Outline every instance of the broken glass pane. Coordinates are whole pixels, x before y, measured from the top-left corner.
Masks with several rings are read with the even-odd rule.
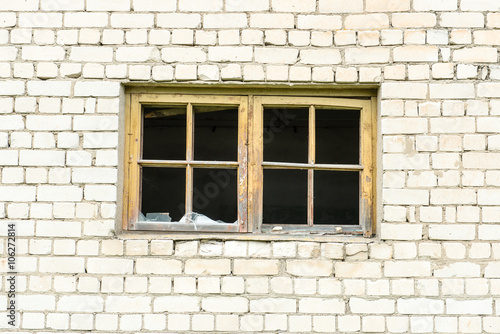
[[[308,122],[309,112],[307,108],[264,108],[263,132],[264,154],[264,161],[273,162],[283,162],[308,163]]]
[[[195,168],[193,172],[193,211],[205,215],[211,219],[229,223],[234,222],[237,218],[237,169],[229,169]]]
[[[150,108],[148,107],[144,108],[143,131],[143,159],[160,160],[186,160],[186,106],[169,106],[165,107]]]
[[[147,219],[154,216],[158,217],[159,214],[168,215],[172,221],[179,221],[185,212],[185,178],[186,172],[184,168],[164,168],[142,167],[142,194],[141,199],[142,205],[141,210]]]

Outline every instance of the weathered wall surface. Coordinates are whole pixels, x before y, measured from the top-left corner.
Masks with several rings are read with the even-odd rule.
[[[244,332],[326,332],[498,333],[500,329],[500,70],[497,59],[500,42],[500,1],[496,0],[0,0],[0,202],[1,234],[6,236],[6,222],[17,222],[18,283],[18,332],[82,331],[111,332],[239,333]],[[118,146],[121,85],[131,82],[158,83],[276,83],[380,85],[379,99],[381,160],[378,164],[381,180],[381,223],[375,239],[340,238],[334,242],[311,241],[177,241],[164,239],[153,233],[131,239],[115,234],[118,171],[122,168]],[[8,283],[2,281],[0,324],[8,332],[5,300]],[[0,240],[5,258],[7,240]],[[8,271],[4,260],[1,271]]]

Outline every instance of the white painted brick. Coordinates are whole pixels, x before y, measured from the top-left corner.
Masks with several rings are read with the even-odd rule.
[[[151,312],[151,297],[140,297],[118,296],[107,296],[106,301],[105,312],[133,313],[141,312],[142,313],[146,312]]]
[[[392,314],[395,310],[395,302],[392,300],[384,299],[372,300],[368,300],[360,298],[355,298],[353,297],[349,299],[349,305],[352,313],[385,314]]]
[[[71,61],[82,62],[111,62],[113,58],[113,49],[110,47],[71,47],[70,59]]]
[[[376,263],[362,262],[353,263],[337,262],[335,265],[335,276],[345,278],[374,278],[381,277],[381,268],[380,264]]]
[[[120,84],[117,82],[102,81],[98,82],[92,82],[89,81],[85,82],[75,82],[74,95],[77,96],[84,96],[86,97],[91,96],[102,97],[114,97],[119,95],[120,89]]]
[[[21,150],[19,158],[19,164],[25,166],[63,166],[65,159],[65,152],[61,151],[37,150]]]
[[[56,257],[58,258],[43,257],[39,258],[39,271],[43,273],[67,273],[69,274],[84,273],[84,258],[79,258],[72,256],[74,257]]]
[[[30,130],[39,131],[54,131],[71,130],[71,116],[47,116],[31,115],[26,116],[26,128]]]
[[[360,30],[378,29],[389,28],[389,20],[387,14],[366,14],[364,15],[348,15],[345,19],[344,25],[345,29]]]
[[[41,201],[74,202],[81,201],[83,192],[81,188],[77,186],[53,186],[46,185],[38,187],[37,198],[40,202]]]
[[[57,303],[57,310],[64,312],[102,312],[103,310],[104,301],[102,297],[98,296],[64,296],[60,297]]]
[[[405,224],[403,229],[401,224],[391,224],[385,223],[381,225],[381,238],[389,240],[421,240],[423,232],[423,226],[420,224]]]
[[[1,90],[3,95],[23,95],[25,91],[25,86],[23,82],[19,81],[4,81],[0,82],[0,92]]]
[[[202,310],[209,312],[222,312],[241,313],[248,312],[249,308],[249,302],[246,298],[242,297],[206,297],[202,299]]]
[[[86,7],[88,11],[129,11],[130,9],[130,0],[87,0],[87,7]]]
[[[340,16],[322,15],[299,15],[297,22],[297,29],[306,29],[329,30],[337,30],[341,29],[342,25],[342,21]]]
[[[316,314],[320,313],[327,314],[344,314],[345,312],[346,306],[344,301],[340,299],[336,299],[330,298],[331,299],[313,298],[301,298],[299,301],[299,305],[298,309],[300,313],[311,313]]]
[[[108,24],[108,15],[105,13],[92,13],[79,12],[75,13],[64,13],[64,27],[77,27],[81,28],[100,27],[106,27]]]
[[[453,61],[457,62],[470,63],[477,63],[475,62],[484,63],[493,63],[497,62],[497,56],[498,54],[497,49],[488,47],[474,47],[470,48],[466,48],[453,51]]]
[[[27,27],[32,28],[55,28],[62,27],[62,13],[57,13],[51,12],[53,13],[19,13],[19,21],[18,26],[23,28]]]
[[[0,164],[4,166],[14,166],[18,165],[18,151],[10,150],[9,151],[3,150],[0,154]],[[3,179],[6,175],[2,175],[2,183],[6,183]],[[4,174],[5,172],[5,168],[3,172]]]
[[[239,14],[206,14],[203,19],[203,27],[207,29],[220,28],[243,28],[247,27],[247,16],[244,14],[237,13]]]
[[[384,264],[384,273],[386,277],[421,277],[430,276],[431,272],[431,267],[430,262],[426,261],[385,261]]]
[[[341,61],[341,56],[339,50],[316,50],[310,49],[312,50],[300,50],[300,61],[305,64],[339,64]]]
[[[181,11],[196,12],[217,12],[222,10],[223,4],[223,0],[207,0],[200,3],[187,0],[179,0],[179,8]]]
[[[256,0],[249,2],[245,2],[238,0],[226,0],[225,5],[227,11],[232,12],[236,11],[241,12],[264,11],[269,10],[269,0]]]
[[[167,0],[159,2],[154,0],[133,0],[133,8],[136,12],[140,11],[153,12],[161,12],[176,11],[176,0]]]
[[[295,313],[297,308],[297,302],[295,299],[285,298],[264,298],[260,299],[255,299],[250,301],[250,312],[261,313]]]
[[[172,313],[191,312],[200,312],[200,297],[194,296],[163,296],[155,298],[154,302],[153,311],[156,312],[168,312]]]
[[[71,89],[71,82],[67,81],[28,81],[27,86],[28,94],[35,96],[69,96]]]
[[[467,314],[481,315],[484,314],[492,314],[493,310],[493,299],[469,300],[462,300],[452,299],[446,298],[446,313],[449,314],[460,314],[458,315]]]
[[[438,58],[438,48],[430,46],[405,46],[394,48],[393,52],[394,60],[404,62],[437,62]]]
[[[255,28],[281,28],[288,29],[294,27],[294,16],[291,14],[276,14],[267,13],[263,14],[250,14],[250,27]]]
[[[475,190],[471,189],[431,189],[431,204],[476,204],[476,194]]]
[[[294,64],[297,60],[298,54],[298,50],[290,49],[266,48],[255,48],[255,60],[260,63],[272,63],[289,64]]]
[[[484,15],[481,13],[442,13],[440,19],[441,17],[440,23],[441,27],[455,27],[453,28],[459,27],[480,28],[484,28]]]
[[[22,58],[25,60],[51,61],[56,61],[65,59],[65,51],[62,47],[56,46],[22,46]]]
[[[143,62],[153,60],[158,61],[160,57],[158,49],[153,47],[119,47],[116,51],[116,60],[122,62]]]
[[[296,276],[311,276],[314,272],[314,276],[328,276],[332,275],[333,265],[331,261],[319,260],[292,260],[286,262],[286,269],[287,273]]]
[[[201,22],[201,16],[198,14],[171,13],[170,13],[168,14],[157,14],[157,26],[165,28],[196,28],[200,26]]]
[[[419,83],[382,83],[382,98],[392,98],[415,99],[422,99],[426,98],[427,94],[427,85]]]
[[[162,57],[163,61],[171,63],[184,61],[185,62],[204,62],[207,56],[205,52],[202,48],[163,48],[161,54],[162,52]]]
[[[276,260],[245,260],[235,259],[233,267],[233,274],[238,275],[263,275],[261,276],[268,275],[277,275],[279,267],[278,269],[279,262]]]

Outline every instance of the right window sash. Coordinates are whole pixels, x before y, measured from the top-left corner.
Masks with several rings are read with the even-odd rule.
[[[309,233],[373,235],[375,220],[374,198],[375,194],[375,124],[376,120],[374,99],[273,96],[254,96],[249,121],[249,213],[248,231],[269,232],[274,234]]]

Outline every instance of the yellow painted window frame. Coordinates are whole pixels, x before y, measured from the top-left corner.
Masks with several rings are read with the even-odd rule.
[[[304,169],[308,170],[308,223],[312,223],[312,187],[311,183],[313,170],[356,170],[360,172],[360,225],[327,226],[332,228],[328,234],[361,234],[367,237],[372,236],[375,230],[375,206],[376,126],[376,98],[371,96],[352,97],[264,95],[255,95],[236,91],[233,96],[224,91],[219,94],[211,93],[182,94],[130,92],[126,94],[125,119],[125,156],[122,230],[136,230],[134,224],[138,221],[140,194],[140,166],[159,167],[186,167],[186,214],[192,209],[192,168],[238,168],[238,212],[239,232],[261,233],[263,202],[263,168]],[[314,135],[314,113],[315,107],[326,107],[334,109],[352,109],[360,111],[360,165],[323,165],[315,164],[314,153],[310,153],[308,164],[271,163],[263,161],[263,107],[308,107],[310,112],[309,133]],[[193,113],[192,106],[197,104],[204,105],[210,104],[238,106],[238,162],[210,162],[193,160],[192,144],[193,140]],[[187,104],[186,161],[158,161],[141,159],[142,122],[142,106],[160,106],[170,104]],[[314,136],[309,135],[309,152],[314,152]]]

